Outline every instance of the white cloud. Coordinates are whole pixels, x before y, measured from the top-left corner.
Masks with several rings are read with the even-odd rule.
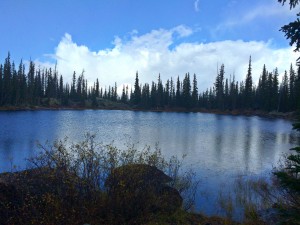
[[[229,29],[233,29],[238,26],[245,26],[252,23],[258,19],[262,20],[266,20],[270,19],[270,23],[271,22],[277,19],[285,20],[289,18],[294,18],[298,10],[294,9],[290,10],[287,4],[281,7],[276,1],[273,1],[262,4],[260,4],[251,8],[244,7],[244,8],[235,12],[236,13],[229,12],[228,17],[215,28],[212,29],[214,34],[220,31],[225,31]],[[232,2],[229,4],[236,4],[236,2]]]
[[[62,39],[56,48],[53,57],[56,59],[59,72],[64,76],[64,80],[70,82],[74,70],[79,75],[84,68],[86,78],[92,83],[98,78],[102,86],[114,85],[116,81],[119,87],[123,84],[133,84],[136,71],[138,71],[141,83],[156,81],[160,72],[163,83],[172,76],[175,80],[179,74],[182,80],[184,73],[197,74],[199,89],[202,91],[213,85],[217,71],[217,65],[224,63],[227,78],[234,73],[237,80],[244,80],[247,71],[249,55],[253,56],[252,57],[253,76],[256,83],[261,73],[264,64],[266,64],[268,70],[272,71],[276,66],[282,74],[285,69],[289,69],[290,63],[295,62],[298,55],[292,51],[292,48],[272,49],[271,42],[258,42],[254,41],[248,42],[240,41],[224,41],[208,43],[200,43],[182,42],[176,45],[176,41],[193,33],[192,29],[184,26],[179,26],[168,30],[164,29],[154,30],[148,33],[138,36],[135,31],[128,42],[117,36],[114,41],[114,48],[102,49],[96,52],[90,50],[87,46],[75,44],[70,34],[66,34]]]
[[[187,37],[193,34],[194,31],[191,28],[181,25],[178,26],[172,29],[171,30],[172,33],[176,33],[180,36],[178,37]]]
[[[195,0],[194,4],[194,8],[196,12],[199,12],[199,1],[201,0]]]

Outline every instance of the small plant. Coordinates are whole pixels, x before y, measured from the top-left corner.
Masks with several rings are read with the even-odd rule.
[[[233,187],[230,191],[226,192],[220,192],[218,198],[218,206],[228,219],[232,220],[233,219],[241,221],[244,221],[245,224],[264,224],[262,217],[267,214],[268,210],[272,208],[274,204],[279,198],[277,187],[273,185],[272,181],[268,181],[264,178],[246,178],[242,176],[238,176],[234,182]]]

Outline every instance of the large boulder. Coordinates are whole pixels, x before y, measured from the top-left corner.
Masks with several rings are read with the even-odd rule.
[[[131,164],[115,168],[108,177],[105,184],[108,192],[109,207],[114,215],[123,217],[127,221],[143,216],[144,217],[150,214],[157,213],[170,213],[181,207],[182,203],[182,199],[178,191],[167,184],[173,180],[160,170],[153,166],[142,164]]]
[[[114,191],[119,188],[140,188],[145,187],[150,185],[154,188],[158,189],[159,188],[167,183],[172,181],[172,179],[160,170],[153,166],[142,164],[131,164],[119,167],[113,170],[107,179],[105,184],[110,191]]]

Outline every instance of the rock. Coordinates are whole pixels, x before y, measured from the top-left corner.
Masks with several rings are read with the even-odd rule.
[[[133,188],[134,185],[140,187],[148,185],[156,186],[160,186],[173,180],[165,174],[160,170],[153,166],[142,164],[131,164],[129,165],[122,166],[113,170],[109,177],[107,179],[105,185],[111,189],[114,189],[120,187],[124,187]]]
[[[148,214],[159,213],[171,213],[181,207],[182,203],[182,199],[178,191],[167,184],[173,180],[156,167],[142,164],[133,164],[119,167],[113,170],[105,182],[108,192],[110,205],[109,206],[115,214],[117,214],[127,218],[127,220],[143,215],[144,216]]]
[[[159,212],[166,212],[171,213],[175,211],[182,206],[183,200],[181,196],[178,191],[174,188],[168,186],[164,186],[158,195],[159,199],[157,207]]]

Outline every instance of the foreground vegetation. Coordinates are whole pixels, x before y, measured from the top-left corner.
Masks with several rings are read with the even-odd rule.
[[[195,193],[198,183],[195,179],[194,171],[183,171],[181,167],[182,161],[175,157],[171,157],[168,161],[163,158],[159,149],[151,150],[149,146],[140,152],[133,146],[129,146],[124,152],[111,145],[103,145],[95,142],[93,135],[87,134],[85,140],[79,143],[71,144],[66,139],[62,141],[57,141],[52,145],[40,145],[43,151],[36,157],[29,159],[31,167],[24,171],[12,173],[0,174],[0,212],[1,224],[133,224],[150,223],[160,218],[168,224],[176,221],[187,220],[191,217],[199,220],[204,219],[200,216],[188,214],[187,210],[193,209]]]

